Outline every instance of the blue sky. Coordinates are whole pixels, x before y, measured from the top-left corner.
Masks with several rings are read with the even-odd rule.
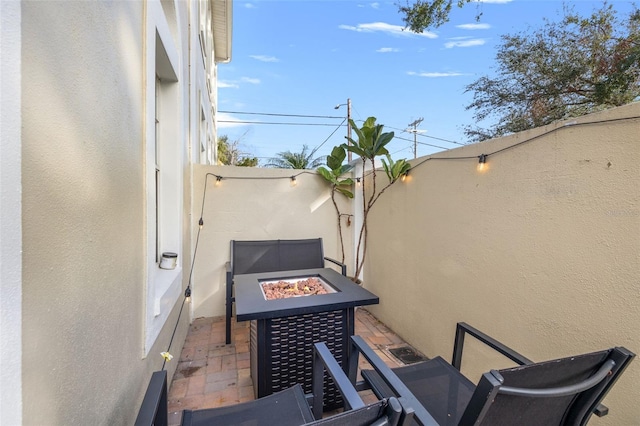
[[[345,142],[347,105],[334,109],[337,104],[344,104],[351,98],[353,119],[359,124],[371,115],[396,136],[388,147],[394,158],[413,158],[414,134],[406,132],[409,124],[420,118],[424,119],[418,127],[417,155],[422,156],[456,147],[465,142],[463,126],[473,123],[472,112],[464,109],[472,100],[472,93],[464,93],[464,87],[484,75],[491,76],[495,66],[495,54],[501,36],[543,26],[543,19],[560,20],[564,2],[557,0],[490,0],[453,9],[450,22],[437,29],[420,34],[403,31],[403,23],[396,4],[405,1],[315,0],[284,0],[235,1],[233,5],[232,61],[218,67],[218,110],[219,125],[218,134],[240,141],[241,150],[259,158],[262,164],[281,151],[299,152],[305,144],[311,149],[318,147],[317,156],[328,154],[334,146]],[[602,1],[566,1],[585,17],[602,6]],[[624,17],[631,8],[631,1],[619,0],[609,2]],[[337,118],[288,117],[284,115],[305,115]],[[283,115],[238,114],[234,112],[245,112]],[[227,123],[223,121],[253,122],[249,124]],[[259,124],[254,122],[286,123],[291,124]],[[480,21],[474,20],[478,12],[482,13]]]

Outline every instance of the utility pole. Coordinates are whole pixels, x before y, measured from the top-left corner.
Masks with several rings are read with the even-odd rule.
[[[350,146],[351,142],[351,100],[349,97],[347,100],[347,131],[348,143]],[[352,160],[352,152],[348,150],[348,162],[350,163]]]
[[[346,104],[347,108],[347,131],[348,145],[351,145],[350,138],[351,140],[351,100],[349,97]],[[352,152],[348,150],[347,156],[348,154],[348,162],[351,162],[352,158]],[[339,104],[334,107],[334,109],[338,109],[345,104]]]
[[[408,131],[414,134],[414,159],[417,158],[417,132],[418,134],[417,126],[423,121],[423,117],[421,117],[407,125],[414,128],[409,130]]]

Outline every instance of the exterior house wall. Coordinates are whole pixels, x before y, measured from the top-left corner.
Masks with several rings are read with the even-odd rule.
[[[124,424],[134,413],[115,409],[137,400],[143,389],[145,373],[142,358],[145,267],[144,221],[143,118],[143,2],[24,2],[23,7],[23,247],[23,384],[24,424]]]
[[[200,2],[146,0],[142,2],[7,2],[19,5],[22,17],[17,26],[21,39],[19,59],[22,63],[18,117],[22,116],[21,155],[22,233],[21,283],[22,305],[11,310],[19,315],[16,326],[22,331],[12,335],[22,340],[21,368],[19,363],[7,364],[3,348],[2,369],[9,371],[16,365],[21,373],[16,389],[23,389],[15,404],[21,412],[11,417],[2,414],[1,422],[21,417],[21,424],[133,424],[152,371],[159,370],[177,321],[188,276],[182,273],[175,296],[160,301],[159,324],[150,327],[149,311],[154,265],[149,268],[150,246],[154,204],[147,172],[154,166],[148,160],[153,112],[153,96],[149,97],[149,69],[153,79],[155,30],[159,17],[169,25],[163,36],[170,38],[177,83],[170,89],[175,97],[177,157],[174,186],[180,211],[176,251],[181,251],[178,268],[187,271],[191,263],[191,163],[200,159],[196,154],[200,117],[196,111],[204,107],[208,128],[214,130],[210,91],[201,91],[196,99],[196,74],[200,80],[215,71],[205,68],[200,47],[192,43],[197,36]],[[184,310],[170,351],[175,355],[181,350],[189,323],[188,309]],[[9,389],[3,375],[2,390],[3,409]],[[169,362],[166,367],[171,378],[176,364]],[[2,346],[6,345],[3,320]],[[5,284],[3,275],[3,315]],[[3,271],[5,245],[3,232]],[[157,334],[149,337],[154,326]],[[3,44],[3,80],[5,52]],[[7,104],[3,96],[3,112]]]
[[[370,309],[379,319],[428,356],[440,355],[450,360],[456,322],[464,321],[486,332],[534,360],[540,361],[622,345],[640,354],[640,167],[640,102],[573,120],[438,154],[434,158],[473,157],[469,159],[416,159],[408,181],[387,191],[370,214],[370,239],[364,285],[380,297],[380,304]],[[640,363],[636,358],[605,400],[611,414],[601,419],[593,417],[591,425],[633,425],[640,419]],[[504,359],[496,359],[488,352],[472,344],[466,347],[462,370],[476,381],[485,370],[510,366]],[[488,156],[486,172],[478,173],[476,155],[492,153],[518,143],[522,145]]]
[[[0,2],[0,96],[2,100],[0,104],[0,344],[0,425],[18,425],[22,423],[22,382],[21,378],[22,356],[22,337],[21,322],[22,312],[21,217],[21,135],[20,92],[21,84],[20,31],[21,11],[19,2]]]
[[[297,185],[292,187],[289,177],[304,171],[299,170],[267,169],[227,166],[198,166],[194,167],[194,199],[192,215],[196,224],[202,212],[204,225],[201,231],[194,267],[193,290],[193,317],[205,317],[225,315],[225,291],[226,285],[225,264],[230,259],[230,240],[295,239],[322,237],[325,256],[341,260],[336,212],[330,198],[329,184],[313,171],[307,171],[296,177]],[[349,273],[353,273],[353,258],[348,249],[353,246],[353,227],[346,227],[343,218],[346,258]],[[343,213],[351,213],[351,206],[342,195],[338,195],[337,200]],[[211,175],[207,178],[205,204],[202,204],[206,177],[207,172],[224,177],[216,187],[216,177]]]

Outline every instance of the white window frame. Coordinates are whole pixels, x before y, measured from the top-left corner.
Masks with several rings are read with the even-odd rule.
[[[148,355],[164,326],[171,311],[180,297],[182,286],[181,252],[182,248],[183,198],[183,149],[184,137],[180,90],[180,57],[160,1],[150,0],[147,4],[146,59],[146,139],[145,162],[146,204],[146,263],[145,336],[143,356]],[[178,266],[172,270],[160,269],[159,264],[163,250],[178,253]]]
[[[202,104],[202,97],[201,92],[199,98],[201,100],[200,104],[199,119],[199,164],[211,164],[208,160],[208,150],[207,139],[208,127],[204,107]]]

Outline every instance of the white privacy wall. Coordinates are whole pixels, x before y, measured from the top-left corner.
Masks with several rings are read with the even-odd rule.
[[[325,256],[340,259],[340,249],[337,226],[337,217],[330,197],[329,184],[312,171],[254,168],[227,166],[206,166],[196,165],[194,169],[193,223],[197,223],[202,210],[204,224],[199,240],[193,276],[193,301],[194,317],[225,315],[225,263],[229,260],[231,240],[292,239],[322,237]],[[204,210],[202,203],[205,179],[207,172],[224,177],[216,187],[216,178],[210,174],[207,180]],[[352,247],[352,237],[353,227],[345,228],[346,247]],[[350,204],[343,199],[338,199],[344,207],[343,212],[350,212]],[[347,256],[348,272],[353,273],[352,256]],[[291,185],[290,176],[299,174],[296,179],[296,186]]]

